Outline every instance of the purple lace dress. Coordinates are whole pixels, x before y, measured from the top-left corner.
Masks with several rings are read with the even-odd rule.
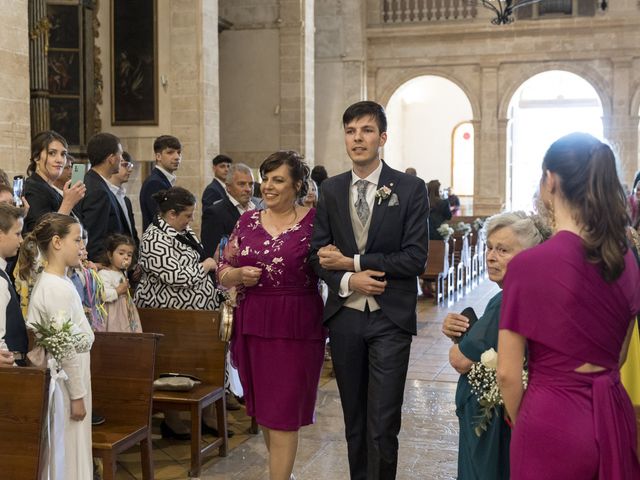
[[[273,238],[262,226],[259,211],[246,212],[238,220],[222,259],[219,270],[220,278],[228,267],[256,266],[263,270],[257,286],[241,289],[238,294],[238,305],[235,310],[234,329],[231,345],[232,361],[238,370],[244,391],[248,416],[255,416],[258,423],[272,429],[292,431],[314,422],[314,411],[319,380],[323,362],[326,332],[322,324],[322,302],[318,287],[318,279],[307,262],[315,210],[311,209],[297,224]]]

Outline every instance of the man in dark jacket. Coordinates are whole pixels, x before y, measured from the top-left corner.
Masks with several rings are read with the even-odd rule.
[[[89,260],[96,262],[102,262],[105,249],[105,241],[108,236],[115,233],[129,235],[126,217],[120,207],[117,199],[110,189],[109,177],[119,171],[120,165],[123,160],[122,155],[123,151],[119,138],[109,133],[98,133],[89,140],[87,147],[87,152],[91,166],[90,170],[85,174],[84,181],[87,191],[86,195],[80,204],[80,211],[81,221],[88,234],[87,252]]]
[[[246,164],[232,164],[226,178],[226,189],[229,195],[218,201],[204,210],[202,220],[202,230],[201,234],[203,246],[207,255],[213,256],[215,251],[219,244],[222,237],[230,235],[240,215],[246,211],[253,210],[256,206],[251,202],[251,197],[254,181],[251,169]]]
[[[168,189],[175,185],[176,178],[175,173],[179,167],[182,157],[182,146],[178,138],[170,135],[163,135],[155,139],[153,147],[155,155],[155,165],[150,174],[145,180],[141,188],[139,198],[143,222],[143,232],[152,221],[157,212],[157,205],[152,195],[157,192],[164,189]]]

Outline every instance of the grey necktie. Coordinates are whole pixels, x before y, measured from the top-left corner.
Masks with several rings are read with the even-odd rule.
[[[367,202],[366,197],[366,193],[369,182],[365,180],[358,180],[356,184],[358,195],[356,203],[355,202],[356,212],[358,217],[363,226],[365,226],[370,214],[370,208]]]

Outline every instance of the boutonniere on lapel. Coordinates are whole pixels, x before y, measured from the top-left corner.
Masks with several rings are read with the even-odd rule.
[[[392,191],[390,187],[393,187],[393,183],[391,183],[389,188],[385,185],[384,185],[378,189],[375,193],[375,197],[377,200],[378,205],[379,205],[390,196]]]

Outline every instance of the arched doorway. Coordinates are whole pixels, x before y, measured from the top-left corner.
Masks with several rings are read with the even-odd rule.
[[[507,175],[506,196],[508,209],[530,211],[533,206],[533,197],[538,187],[541,174],[541,165],[544,154],[552,142],[566,134],[578,131],[589,133],[601,139],[603,138],[602,109],[601,101],[594,87],[582,77],[566,71],[552,70],[535,75],[523,83],[514,94],[510,102],[508,111],[509,119],[507,134]]]
[[[471,104],[465,92],[454,82],[439,76],[428,75],[414,78],[401,85],[390,98],[386,108],[388,119],[388,140],[384,148],[385,160],[393,167],[402,171],[409,167],[415,168],[419,177],[426,181],[438,179],[444,188],[451,186],[454,192],[461,198],[462,210],[471,203],[473,195],[474,159],[474,131],[471,122],[473,115]]]

